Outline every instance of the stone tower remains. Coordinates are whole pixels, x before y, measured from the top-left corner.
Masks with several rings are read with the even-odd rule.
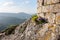
[[[37,11],[37,15],[42,17],[48,19],[48,24],[46,25],[48,28],[49,31],[48,32],[44,32],[46,33],[44,38],[44,35],[43,38],[39,39],[42,40],[60,40],[60,0],[37,0],[37,6],[38,4]],[[47,25],[48,25],[49,26],[47,26]],[[45,27],[46,26],[44,26],[44,27]]]
[[[38,5],[37,10],[38,14],[37,15],[48,19],[49,23],[60,24],[60,0],[37,0]]]

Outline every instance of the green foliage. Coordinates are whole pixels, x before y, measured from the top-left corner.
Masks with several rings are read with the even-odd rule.
[[[8,28],[2,32],[5,32],[5,35],[9,35],[14,32],[15,28],[19,25],[10,25],[9,28]]]
[[[48,21],[44,18],[36,16],[38,15],[33,15],[32,18],[33,21],[37,23],[35,24],[39,24],[46,23]]]
[[[39,17],[37,15],[33,15],[32,18],[33,21],[37,21],[35,20]]]
[[[39,24],[45,23],[45,21],[43,20],[38,21]]]

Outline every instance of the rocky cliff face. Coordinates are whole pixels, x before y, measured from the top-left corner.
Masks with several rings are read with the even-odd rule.
[[[60,40],[60,25],[52,24],[48,23],[42,24],[35,24],[35,22],[34,22],[30,19],[20,25],[15,29],[15,33],[7,36],[8,35],[2,35],[0,38],[0,40]]]

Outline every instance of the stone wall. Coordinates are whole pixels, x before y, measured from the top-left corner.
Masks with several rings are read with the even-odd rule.
[[[37,10],[38,14],[36,15],[47,18],[49,22],[49,23],[60,24],[60,0],[37,0],[38,4]]]
[[[38,15],[38,18],[40,15],[41,17],[48,19],[48,22],[49,24],[46,25],[46,26],[43,26],[46,27],[47,26],[50,31],[46,32],[47,35],[45,35],[45,37],[43,37],[44,38],[44,40],[60,40],[60,0],[37,0],[37,4],[38,4],[37,11],[38,14],[37,15]],[[42,40],[41,38],[40,40]],[[51,31],[51,32],[50,31]],[[59,38],[58,38],[59,37]]]

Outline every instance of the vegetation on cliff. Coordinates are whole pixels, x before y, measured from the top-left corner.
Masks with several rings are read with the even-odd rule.
[[[36,16],[38,15],[33,15],[32,18],[32,20],[38,24],[47,23],[47,20],[44,18]]]

